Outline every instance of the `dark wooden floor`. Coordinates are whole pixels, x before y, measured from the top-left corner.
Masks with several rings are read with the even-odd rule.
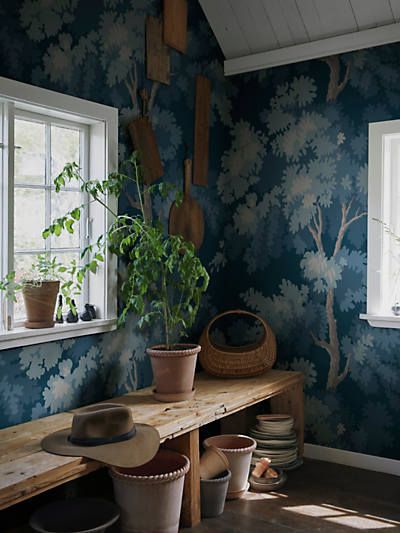
[[[400,477],[392,476],[323,462],[307,461],[303,467],[296,471],[288,473],[289,477],[285,487],[276,493],[248,493],[244,499],[227,502],[223,515],[217,518],[205,519],[196,528],[181,530],[185,532],[245,533],[324,532],[328,533],[337,532],[400,532]]]

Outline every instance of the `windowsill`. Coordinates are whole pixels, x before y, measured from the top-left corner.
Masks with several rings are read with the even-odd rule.
[[[47,342],[107,332],[112,331],[116,329],[116,319],[96,319],[90,322],[80,322],[72,324],[67,323],[61,324],[55,324],[54,328],[32,329],[21,327],[8,331],[0,331],[0,350],[8,349]]]
[[[382,315],[375,315],[366,313],[368,314],[360,314],[359,317],[360,319],[367,320],[370,326],[374,327],[387,328],[391,328],[395,329],[400,328],[400,316],[390,315],[386,316]]]

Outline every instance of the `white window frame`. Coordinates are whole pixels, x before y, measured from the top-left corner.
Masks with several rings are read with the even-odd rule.
[[[393,147],[395,142],[400,148],[400,119],[369,124],[368,201],[368,248],[367,271],[367,313],[360,314],[360,318],[368,321],[371,326],[386,328],[400,328],[400,316],[393,315],[388,308],[388,285],[384,279],[389,267],[390,255],[389,251],[393,239],[385,229],[383,223],[392,225],[393,221],[391,213],[398,209],[393,191],[395,185],[396,191],[400,191],[400,176],[395,176],[392,169]],[[392,179],[396,179],[395,184]]]
[[[14,122],[12,118],[13,105],[17,113],[37,113],[71,123],[86,124],[88,128],[88,153],[87,170],[89,176],[102,179],[118,168],[118,109],[0,77],[0,103],[8,112],[2,114],[4,121],[2,125],[2,141],[0,160],[4,176],[14,176]],[[103,332],[115,329],[117,312],[117,265],[115,256],[107,252],[104,265],[96,275],[90,273],[88,281],[88,300],[98,308],[98,318],[90,322],[81,322],[74,324],[63,323],[52,328],[36,330],[19,327],[11,329],[10,319],[6,320],[5,329],[0,330],[0,350],[21,346]],[[11,270],[14,250],[12,219],[9,215],[9,210],[13,210],[13,185],[7,178],[0,194],[1,215],[0,220],[0,250],[4,250],[0,263],[0,276],[2,277]],[[96,202],[89,206],[88,220],[90,221],[88,231],[92,242],[105,232],[113,220],[111,214]],[[113,212],[117,212],[117,199],[111,196],[106,198],[107,204]],[[8,308],[9,304],[0,292],[0,303],[6,311],[5,316],[11,316]]]
[[[46,129],[46,146],[49,151],[45,156],[46,174],[46,183],[40,184],[12,183],[13,176],[8,176],[8,183],[14,190],[18,188],[25,188],[45,191],[46,205],[47,205],[46,212],[50,215],[49,204],[51,197],[51,190],[55,191],[52,183],[50,153],[51,155],[50,127],[53,125],[78,130],[82,136],[80,143],[80,160],[81,174],[84,179],[89,177],[88,168],[89,140],[90,130],[89,125],[57,118],[42,114],[15,108],[14,104],[10,102],[9,106],[13,108],[12,113],[14,120],[14,126],[16,119],[37,122],[45,125]],[[88,228],[89,214],[85,206],[80,221],[80,246],[73,251],[83,250],[89,243],[89,226]],[[13,255],[15,260],[16,255],[33,253],[37,254],[48,252],[52,249],[57,250],[58,246],[51,246],[51,239],[46,239],[44,250],[21,250],[17,251],[14,243],[14,250]],[[88,278],[85,278],[82,289],[82,301],[79,305],[79,309],[83,308],[81,304],[90,301]],[[10,316],[14,319],[7,324],[9,330],[23,326],[23,320],[16,320],[14,312],[10,308]],[[88,197],[87,193],[81,193],[81,204],[87,205]],[[68,191],[76,191],[78,187],[72,188],[67,185],[63,190]],[[46,218],[45,225],[47,228],[51,222],[51,218]],[[9,228],[10,232],[13,224],[13,220],[9,220]],[[58,260],[62,260],[62,255],[56,254]],[[9,209],[9,218],[14,215]],[[10,257],[12,254],[12,248],[9,248]],[[11,308],[13,303],[9,301],[9,307]],[[70,252],[69,248],[63,251]],[[12,322],[12,327],[10,327],[10,322]],[[14,149],[19,148],[15,145]]]

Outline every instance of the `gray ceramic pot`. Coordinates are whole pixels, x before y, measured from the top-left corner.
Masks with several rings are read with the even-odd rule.
[[[211,479],[201,479],[200,483],[201,493],[201,514],[202,518],[209,518],[218,516],[222,514],[224,510],[225,503],[229,482],[231,478],[231,472],[228,470]]]
[[[113,503],[105,500],[90,498],[75,499],[53,502],[42,507],[33,514],[30,520],[30,525],[32,529],[41,533],[101,533],[118,520],[120,512],[117,506]]]

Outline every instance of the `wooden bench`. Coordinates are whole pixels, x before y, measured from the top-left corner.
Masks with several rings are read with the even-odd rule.
[[[299,372],[272,370],[258,377],[232,380],[214,378],[200,373],[196,378],[196,394],[194,399],[186,402],[166,404],[153,400],[151,387],[136,391],[112,400],[132,407],[134,421],[151,424],[158,429],[161,439],[170,448],[186,454],[191,459],[191,468],[186,477],[182,513],[182,525],[190,527],[196,525],[200,520],[199,441],[199,428],[207,424],[242,410],[270,397],[273,412],[283,412],[293,414],[299,442],[299,454],[303,454],[304,431],[303,416],[303,375]],[[49,454],[41,450],[40,441],[48,433],[71,426],[73,411],[71,411],[0,430],[0,509],[3,509],[67,482],[85,475],[105,465],[81,458],[65,457]]]

